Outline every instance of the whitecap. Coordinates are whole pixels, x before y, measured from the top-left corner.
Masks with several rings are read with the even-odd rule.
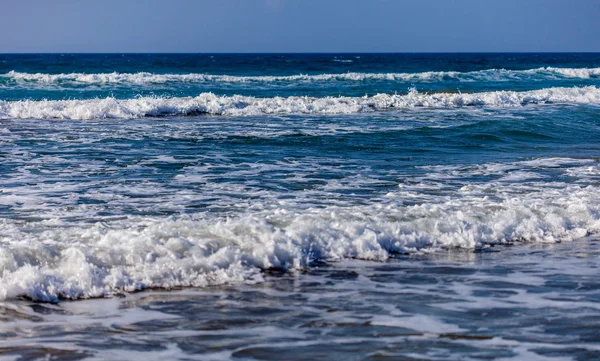
[[[109,84],[113,83],[128,84],[157,84],[174,82],[195,83],[215,82],[230,83],[246,83],[303,82],[356,81],[376,80],[387,81],[422,81],[426,82],[450,79],[461,81],[506,81],[524,79],[542,79],[575,78],[587,79],[600,77],[600,68],[571,68],[542,67],[533,69],[522,70],[490,69],[466,72],[450,71],[431,71],[411,73],[368,73],[356,72],[321,74],[273,75],[248,76],[226,75],[197,73],[179,74],[170,73],[160,74],[146,72],[130,73],[61,73],[57,74],[41,73],[31,73],[12,71],[0,75],[1,78],[18,82],[35,82],[47,84],[69,82],[84,84]],[[343,62],[350,62],[354,60],[335,59],[332,61]]]
[[[426,108],[454,108],[474,106],[480,107],[509,108],[521,107],[531,104],[563,103],[570,104],[600,104],[600,89],[594,86],[585,87],[559,87],[520,92],[510,91],[498,91],[475,93],[420,93],[413,89],[407,94],[380,94],[362,97],[313,97],[303,96],[263,98],[236,95],[232,96],[219,96],[212,93],[203,93],[196,97],[169,98],[153,97],[142,97],[131,99],[121,99],[111,98],[86,100],[0,101],[0,119],[77,119],[81,120],[110,118],[127,119],[151,117],[205,114],[235,116],[298,114],[347,114],[399,109]]]

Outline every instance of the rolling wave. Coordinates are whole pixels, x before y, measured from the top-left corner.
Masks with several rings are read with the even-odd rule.
[[[218,82],[229,83],[264,83],[287,82],[366,81],[370,80],[391,81],[415,81],[432,82],[445,80],[470,81],[502,81],[519,80],[579,78],[583,79],[596,78],[600,77],[600,68],[568,68],[542,67],[537,69],[521,70],[493,69],[467,72],[447,71],[431,71],[415,73],[368,73],[352,72],[336,74],[331,74],[275,76],[248,76],[220,75],[196,73],[184,74],[156,74],[147,72],[131,73],[68,73],[58,74],[36,73],[27,73],[13,71],[0,75],[0,79],[7,81],[24,82],[34,82],[46,84],[76,83],[85,84],[135,84],[188,83]]]
[[[185,217],[170,219],[131,217],[124,221],[65,228],[53,227],[41,233],[30,232],[9,221],[0,222],[0,240],[4,245],[0,250],[0,300],[23,296],[42,301],[55,301],[61,298],[84,298],[108,296],[124,291],[129,292],[148,288],[199,287],[222,284],[261,281],[260,270],[275,268],[285,270],[306,268],[316,261],[335,261],[350,258],[384,261],[393,253],[430,252],[442,249],[463,248],[469,249],[523,241],[549,243],[575,240],[600,232],[600,189],[595,186],[536,182],[519,185],[512,178],[466,186],[453,196],[433,198],[420,204],[405,205],[402,200],[414,189],[402,187],[387,195],[391,202],[345,207],[312,208],[308,210],[281,209],[245,214],[238,217],[223,219]],[[598,174],[593,160],[583,160],[580,167],[571,169],[576,175],[593,170]],[[561,159],[530,160],[531,166],[555,166]],[[516,176],[522,173],[518,167],[514,172]],[[536,192],[523,192],[534,187]],[[491,168],[502,166],[490,164]]]
[[[219,96],[212,93],[203,93],[196,97],[171,98],[151,97],[142,97],[124,100],[112,98],[84,100],[35,101],[31,100],[13,101],[0,101],[0,119],[76,119],[81,120],[111,118],[122,119],[201,114],[243,116],[278,114],[347,114],[399,109],[424,108],[453,108],[470,106],[512,108],[535,104],[561,103],[576,104],[600,104],[600,89],[594,86],[585,87],[559,87],[520,92],[510,91],[499,91],[475,93],[420,93],[413,89],[407,94],[380,94],[368,97],[284,97],[262,98],[243,96]]]

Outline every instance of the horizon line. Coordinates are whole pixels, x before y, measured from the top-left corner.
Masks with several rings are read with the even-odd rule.
[[[459,51],[455,52],[449,51],[425,51],[389,52],[296,52],[115,52],[111,51],[107,52],[19,52],[0,52],[0,55],[62,55],[66,54],[73,55],[318,55],[345,54],[352,55],[363,54],[367,55],[374,54],[385,54],[389,55],[394,54],[600,54],[600,51]]]

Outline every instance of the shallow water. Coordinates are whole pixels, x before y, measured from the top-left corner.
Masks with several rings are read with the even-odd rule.
[[[106,299],[43,304],[24,301],[1,303],[2,358],[26,360],[47,357],[51,359],[126,359],[277,360],[289,359],[362,360],[396,359],[409,360],[594,360],[600,358],[600,283],[597,276],[600,264],[600,242],[589,240],[549,245],[499,246],[477,252],[467,251],[440,252],[428,255],[395,257],[384,263],[349,260],[331,264],[321,264],[301,272],[281,273],[267,272],[260,284],[170,291],[148,291]]]

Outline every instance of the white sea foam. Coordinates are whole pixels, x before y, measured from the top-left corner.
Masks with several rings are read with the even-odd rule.
[[[250,76],[222,75],[197,73],[181,74],[158,74],[146,72],[132,73],[63,73],[59,74],[37,73],[28,73],[13,71],[0,75],[0,78],[21,82],[36,82],[48,84],[52,83],[71,82],[86,84],[107,84],[111,83],[134,84],[156,84],[174,82],[196,83],[201,82],[247,83],[257,82],[261,83],[286,82],[356,81],[376,80],[393,81],[438,81],[448,79],[453,79],[461,81],[499,81],[516,80],[520,78],[535,79],[579,78],[584,79],[600,77],[600,68],[568,68],[542,67],[534,69],[522,70],[492,69],[468,72],[448,71],[432,71],[413,73],[367,73],[353,72],[333,74],[317,74],[313,75],[301,74],[296,75]],[[335,60],[346,62],[352,60]]]
[[[600,77],[600,68],[564,68],[549,67],[545,68],[535,69],[531,72],[546,72],[552,74],[558,74],[566,77],[581,78],[595,78]]]
[[[452,108],[472,106],[495,107],[519,107],[531,104],[562,103],[583,104],[600,104],[600,89],[594,86],[565,88],[560,87],[520,92],[510,91],[498,91],[466,94],[462,93],[420,93],[413,89],[407,94],[380,94],[369,97],[284,97],[262,98],[235,95],[231,96],[219,96],[212,93],[203,93],[196,97],[171,98],[143,97],[122,100],[113,98],[85,100],[36,101],[29,100],[19,101],[0,101],[0,119],[21,119],[25,118],[40,119],[93,119],[112,118],[127,119],[155,116],[202,114],[246,116],[272,114],[345,114],[397,109],[424,108]]]
[[[391,252],[425,252],[456,247],[471,248],[514,241],[551,242],[574,240],[600,231],[600,189],[595,186],[552,183],[546,187],[537,182],[530,192],[522,193],[527,185],[506,184],[502,180],[462,188],[452,195],[423,197],[423,202],[406,205],[403,189],[388,194],[389,202],[307,209],[279,208],[245,213],[227,218],[214,218],[204,215],[183,218],[131,217],[125,220],[87,225],[55,227],[43,222],[32,228],[23,228],[9,219],[0,222],[0,300],[24,295],[39,300],[53,301],[60,297],[74,298],[97,297],[152,287],[206,286],[228,283],[261,281],[260,269],[303,269],[316,259],[333,261],[354,258],[382,261],[387,259]]]

